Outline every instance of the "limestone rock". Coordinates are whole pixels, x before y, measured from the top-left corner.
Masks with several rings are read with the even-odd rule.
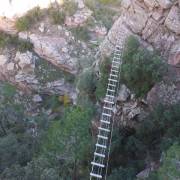
[[[117,101],[122,101],[123,102],[127,100],[130,95],[130,91],[125,85],[121,85],[120,89],[118,94]]]
[[[81,9],[85,8],[85,5],[83,0],[76,0],[74,1],[78,4],[78,8]]]
[[[176,7],[178,6],[173,6],[170,11],[166,19],[165,24],[168,28],[174,32],[179,35],[180,33],[180,8]]]
[[[13,35],[17,33],[17,31],[15,27],[15,21],[13,21],[13,20],[1,17],[0,18],[0,31],[6,32],[8,34],[12,34]]]
[[[141,108],[139,107],[137,102],[136,101],[134,102],[135,101],[132,101],[124,103],[122,108],[122,112],[124,116],[125,117],[126,117],[128,121],[131,120],[132,120],[138,115],[141,113]]]
[[[39,83],[35,76],[36,75],[30,74],[28,74],[21,71],[19,71],[17,75],[15,77],[15,81],[18,83],[26,83],[27,85],[32,87],[33,90],[33,87],[32,85],[37,85],[35,86],[34,86],[35,90],[37,88]]]
[[[143,39],[145,40],[149,37],[155,32],[156,32],[159,26],[159,25],[156,21],[151,18],[150,18],[147,23],[146,26],[143,31],[142,34]]]
[[[8,61],[8,57],[4,55],[0,55],[0,66],[4,66]]]
[[[107,34],[107,30],[106,27],[102,27],[96,26],[94,30],[95,33],[99,36],[105,36]]]
[[[42,34],[45,30],[45,24],[43,23],[41,23],[39,29],[39,30]]]
[[[152,35],[147,38],[147,41],[152,44],[153,44],[154,47],[161,52],[161,55],[165,56],[167,58],[169,55],[170,49],[173,44],[175,40],[175,37],[173,33],[170,34],[167,29],[167,28],[162,25],[160,25],[159,24],[158,29],[156,29]]]
[[[157,105],[157,102],[161,102],[162,104],[167,105],[175,104],[179,102],[180,102],[180,85],[178,84],[171,83],[169,84],[161,82],[161,83],[156,84],[151,90],[148,94],[147,97],[147,101],[149,105],[153,107],[153,106]]]
[[[120,44],[124,44],[127,37],[128,37],[133,34],[127,27],[124,23],[123,21],[123,17],[120,17],[114,24],[110,31],[109,32],[107,36],[103,42],[100,46],[101,53],[107,55],[107,56],[111,55],[112,51],[113,52],[115,44],[118,42],[116,41],[119,40],[119,45]],[[121,37],[118,39],[117,40],[118,37],[119,36]]]
[[[148,178],[151,171],[151,169],[149,168],[146,169],[137,174],[136,177],[139,179],[144,179]]]
[[[38,102],[42,102],[42,98],[39,94],[35,94],[37,95],[34,95],[32,100],[34,101],[32,102],[40,103]]]
[[[77,73],[77,68],[75,59],[71,58],[67,49],[68,48],[69,48],[67,40],[63,37],[55,36],[43,36],[37,34],[33,34],[29,35],[30,42],[33,43],[35,52],[41,57],[49,61],[60,68],[70,73],[75,74]],[[22,33],[18,35],[22,38],[26,38],[28,34]],[[66,48],[66,51],[64,51],[64,48]]]
[[[14,71],[15,67],[15,65],[12,61],[11,63],[7,64],[7,70],[10,71]]]
[[[21,70],[28,72],[32,72],[33,71],[35,67],[35,62],[36,58],[37,57],[33,56],[32,52],[27,51],[26,53],[22,53],[18,52],[16,54],[15,61],[18,62],[19,67],[20,65]]]
[[[166,9],[170,8],[173,4],[172,0],[157,0],[161,7],[165,9]]]
[[[137,108],[132,109],[128,115],[128,118],[131,119],[135,118],[135,117],[141,113],[141,111],[140,107],[135,107]]]
[[[128,9],[129,8],[131,4],[131,0],[122,0],[121,5],[123,8]]]
[[[76,90],[74,86],[64,81],[66,80],[63,79],[61,79],[57,81],[49,82],[43,87],[42,87],[41,91],[44,93],[49,93],[54,94],[63,95],[67,94],[73,101],[75,103],[77,98],[77,94]]]
[[[144,2],[148,7],[153,8],[158,6],[158,4],[156,0],[144,0]]]
[[[180,66],[180,40],[178,41],[176,41],[173,45],[170,52],[170,55],[168,63],[174,66]]]
[[[155,9],[152,14],[152,18],[157,21],[159,21],[163,16],[163,10],[161,9]]]
[[[141,32],[145,26],[148,19],[148,15],[145,9],[144,9],[140,6],[134,3],[133,4],[129,9],[125,16],[125,21],[126,23],[131,29],[134,33],[141,33]]]
[[[66,17],[65,22],[65,24],[69,27],[76,27],[83,24],[84,23],[85,23],[92,14],[92,11],[86,8],[83,9],[78,11],[74,14],[74,15],[70,17]]]

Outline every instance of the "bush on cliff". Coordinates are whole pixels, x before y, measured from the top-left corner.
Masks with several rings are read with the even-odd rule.
[[[166,70],[166,67],[161,57],[154,52],[152,52],[140,46],[140,44],[136,38],[132,36],[130,36],[127,40],[125,47],[125,50],[123,56],[123,62],[121,70],[121,78],[122,82],[126,84],[130,89],[134,91],[137,96],[143,96],[152,88],[155,83],[161,81],[163,75]]]

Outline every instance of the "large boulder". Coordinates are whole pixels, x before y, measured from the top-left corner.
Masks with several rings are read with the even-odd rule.
[[[130,91],[125,85],[121,85],[121,86],[118,93],[117,101],[122,101],[123,102],[127,100],[130,95]]]
[[[180,33],[180,8],[176,6],[173,6],[170,11],[165,21],[165,25],[171,30],[177,34],[179,35]]]
[[[70,73],[75,74],[77,73],[76,59],[73,59],[70,55],[70,51],[72,51],[72,50],[68,44],[68,41],[63,37],[58,36],[54,35],[48,36],[35,34],[31,34],[29,35],[26,33],[21,32],[20,34],[19,32],[19,37],[23,39],[29,39],[32,44],[34,45],[34,49],[37,54],[41,57],[49,61],[60,68]]]

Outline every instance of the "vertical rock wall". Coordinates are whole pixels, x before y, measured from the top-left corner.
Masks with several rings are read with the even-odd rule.
[[[114,44],[115,44],[117,39],[119,31],[124,31],[124,37],[118,37],[123,39],[132,34],[136,35],[142,40],[148,44],[152,46],[161,52],[162,56],[168,58],[169,64],[177,66],[180,64],[180,2],[173,0],[123,0],[122,2],[121,15],[112,28],[104,42],[102,43],[101,48],[102,53],[109,54],[112,52]]]

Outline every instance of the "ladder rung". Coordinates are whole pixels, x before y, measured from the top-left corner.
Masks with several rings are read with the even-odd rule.
[[[108,84],[108,86],[116,87],[116,85],[114,84]]]
[[[94,155],[97,156],[105,158],[105,155],[104,154],[96,153],[95,151]]]
[[[117,56],[113,57],[113,61],[115,59],[119,61],[121,58],[119,57],[115,57]]]
[[[106,124],[111,124],[109,123],[111,122],[102,120],[100,121]]]
[[[90,176],[98,178],[100,178],[101,180],[102,176],[98,174],[90,173]]]
[[[108,140],[108,137],[103,136],[99,135],[98,134],[98,138],[105,139],[103,140]]]
[[[99,167],[106,167],[104,165],[99,163],[93,162],[91,162],[91,164]]]
[[[117,64],[120,64],[120,62],[114,61],[112,61],[112,65],[113,63]]]
[[[104,106],[103,108],[109,110],[113,110],[113,108],[112,107],[108,107]]]
[[[110,130],[105,128],[99,127],[98,129],[106,132],[110,132]]]
[[[98,144],[97,142],[96,146],[99,147],[106,149],[106,146],[104,145]]]
[[[107,103],[114,104],[114,102],[104,99],[104,102]]]
[[[107,89],[107,91],[115,92],[115,90]]]
[[[117,77],[118,77],[118,75],[110,74],[110,76]]]
[[[106,94],[106,97],[114,98],[114,96]]]
[[[111,117],[111,114],[103,113],[101,114],[104,116]]]
[[[113,68],[119,69],[119,66],[116,66],[112,65],[112,69]]]
[[[111,72],[119,73],[119,71],[115,70],[111,70]]]
[[[117,80],[111,79],[109,78],[108,80],[110,81],[117,82]]]

